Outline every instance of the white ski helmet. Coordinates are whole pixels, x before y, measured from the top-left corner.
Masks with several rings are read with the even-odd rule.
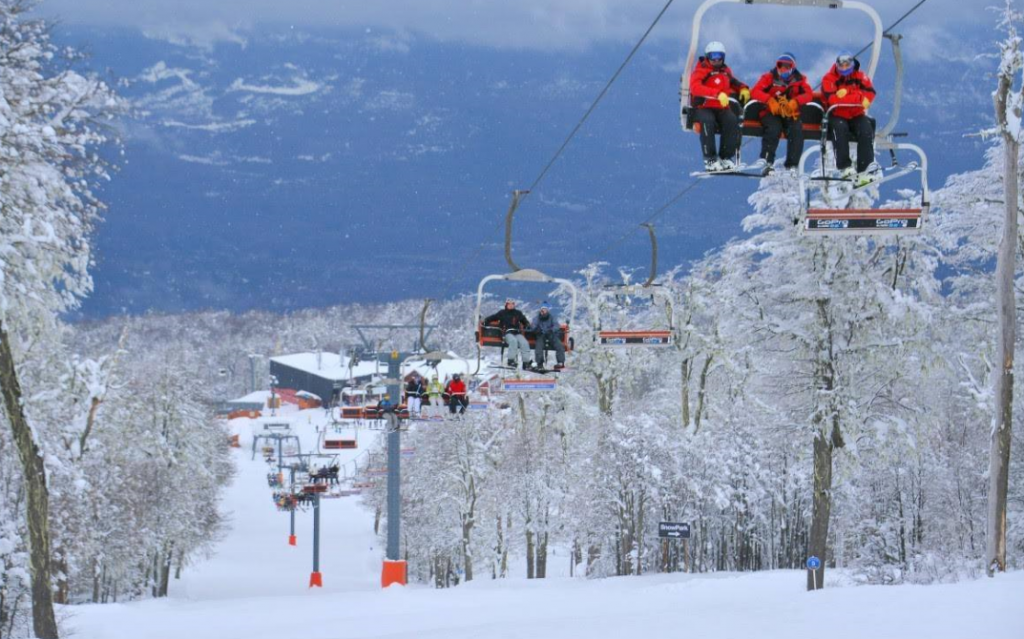
[[[709,56],[713,53],[719,53],[724,58],[726,51],[724,44],[718,41],[711,41],[706,45],[705,50],[705,56],[711,57]]]

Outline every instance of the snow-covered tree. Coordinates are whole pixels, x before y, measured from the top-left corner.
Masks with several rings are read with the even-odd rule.
[[[60,66],[56,48],[50,43],[46,24],[25,16],[32,3],[24,0],[1,0],[0,5],[0,384],[7,418],[23,471],[32,580],[33,630],[38,637],[50,639],[58,635],[52,604],[50,557],[49,502],[43,441],[22,405],[27,391],[19,379],[19,366],[34,341],[47,339],[59,313],[73,307],[92,285],[87,270],[90,260],[90,232],[100,207],[93,190],[97,181],[107,177],[107,168],[96,152],[108,140],[102,122],[120,109],[120,104],[103,82]]]

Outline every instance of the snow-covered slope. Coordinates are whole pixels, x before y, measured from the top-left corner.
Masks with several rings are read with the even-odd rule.
[[[493,637],[619,639],[623,637],[697,637],[790,638],[818,634],[824,626],[831,639],[899,637],[1016,639],[1024,635],[1024,572],[950,585],[920,586],[843,586],[805,593],[803,572],[676,574],[594,580],[559,578],[529,581],[524,579],[490,580],[486,576],[453,589],[439,590],[420,585],[379,589],[382,548],[372,531],[372,515],[352,498],[325,501],[322,510],[322,589],[307,589],[311,563],[311,512],[297,515],[297,547],[287,546],[288,515],[275,510],[266,481],[267,465],[258,455],[251,461],[249,436],[255,420],[233,420],[233,429],[242,435],[242,448],[236,450],[237,478],[225,495],[224,507],[232,513],[232,527],[210,560],[187,570],[182,579],[172,583],[168,599],[63,609],[76,637],[94,639],[280,639],[284,638],[321,639],[388,637],[474,639]],[[315,445],[315,427],[325,421],[322,411],[288,412],[284,414],[302,438],[304,451]],[[361,432],[358,451],[342,451],[342,463],[350,463],[375,443],[377,435]]]

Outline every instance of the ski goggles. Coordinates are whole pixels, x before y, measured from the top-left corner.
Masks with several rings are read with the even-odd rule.
[[[724,61],[725,57],[724,53],[717,52],[713,52],[706,55],[710,61]]]
[[[781,70],[790,70],[794,68],[794,63],[787,61],[779,61],[776,63],[776,67]]]
[[[837,67],[844,68],[851,66],[853,64],[854,60],[853,56],[847,55],[842,55],[836,58],[836,63]]]

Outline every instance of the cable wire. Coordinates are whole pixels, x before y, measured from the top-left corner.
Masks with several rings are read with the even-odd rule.
[[[664,6],[612,76],[559,148],[531,184],[529,189],[523,195],[523,200],[538,186],[618,78],[670,6],[674,0],[668,0]],[[672,198],[653,212],[643,223],[652,223],[680,200],[699,183],[699,179],[694,179]],[[464,264],[465,265],[449,282],[439,299],[445,299],[452,291],[465,270],[477,260],[489,243],[489,239],[483,242]],[[599,260],[619,246],[635,233],[635,229],[631,229],[599,251],[593,261]],[[928,1],[920,0],[882,32],[886,35]],[[873,40],[856,52],[855,56],[864,53],[872,46]],[[494,231],[499,231],[504,220],[500,220]],[[493,238],[494,232],[488,237]]]
[[[620,75],[673,2],[675,0],[668,0],[662,9],[610,79],[597,97],[547,164],[530,186],[527,191],[531,191],[536,188],[579,130],[583,125]]]
[[[675,0],[667,0],[666,3],[597,96],[558,149],[526,190],[522,193],[521,201],[525,199],[540,183],[605,96],[666,12]],[[439,299],[445,299],[452,291],[463,274],[479,257],[504,223],[504,218],[496,226],[495,231],[490,234],[464,264],[463,268],[451,279]]]
[[[651,216],[645,219],[643,223],[650,223],[661,215],[677,202],[698,183],[694,180],[680,192],[665,204],[657,209]],[[614,240],[602,249],[592,261],[598,261],[603,257],[619,246],[635,233],[635,230],[631,230]],[[928,0],[921,0],[883,31],[883,36],[887,34],[924,4]],[[868,50],[873,45],[872,41],[860,49],[855,55],[856,56]],[[583,264],[580,268],[584,268],[587,264]]]

